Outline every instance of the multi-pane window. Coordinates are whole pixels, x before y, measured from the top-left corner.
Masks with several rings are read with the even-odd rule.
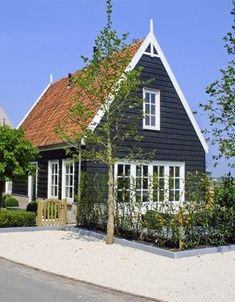
[[[130,201],[130,193],[131,177],[130,164],[118,164],[117,167],[117,201],[120,202],[126,202]]]
[[[143,96],[144,100],[143,105],[144,116],[143,123],[143,128],[145,129],[160,130],[160,91],[150,90],[144,88],[143,92]]]
[[[172,201],[179,201],[180,199],[180,167],[178,166],[169,166],[169,200]]]
[[[59,162],[57,161],[49,161],[48,178],[48,198],[54,198],[58,199],[59,178]]]
[[[161,165],[154,165],[153,168],[152,186],[153,190],[153,201],[164,201],[165,197],[165,166]]]
[[[148,166],[146,165],[136,165],[136,178],[135,176],[136,182],[136,199],[137,201],[146,202],[148,201],[148,185],[149,181],[148,172]]]
[[[117,201],[122,202],[129,201],[131,196],[138,202],[168,202],[166,201],[176,202],[183,201],[184,197],[184,163],[178,162],[162,162],[160,161],[147,164],[129,163],[119,163],[115,165],[116,190]]]
[[[67,201],[73,201],[74,195],[74,163],[68,160],[63,160],[62,167],[62,197],[63,199],[67,199]]]

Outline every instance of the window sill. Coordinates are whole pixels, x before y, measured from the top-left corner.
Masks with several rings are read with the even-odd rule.
[[[160,131],[160,128],[158,127],[149,127],[145,126],[144,125],[143,130],[147,130]]]

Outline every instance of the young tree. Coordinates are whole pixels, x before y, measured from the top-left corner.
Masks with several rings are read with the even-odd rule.
[[[138,141],[142,138],[137,134],[136,125],[138,117],[128,114],[128,124],[123,124],[124,117],[127,111],[131,111],[135,107],[142,106],[142,99],[136,97],[134,93],[141,85],[140,75],[141,69],[136,69],[127,68],[133,55],[133,50],[136,49],[140,42],[135,42],[130,46],[126,45],[127,34],[123,34],[120,38],[116,31],[112,29],[111,12],[112,14],[112,5],[111,0],[106,0],[107,24],[95,40],[95,44],[93,57],[90,59],[82,57],[87,66],[75,76],[73,80],[73,85],[77,88],[78,92],[73,105],[69,111],[70,119],[77,125],[79,125],[79,130],[75,134],[71,134],[71,127],[68,131],[62,126],[57,130],[62,138],[72,146],[76,148],[80,148],[80,142],[83,138],[86,143],[86,150],[84,150],[82,155],[84,159],[96,161],[106,164],[108,171],[108,196],[107,201],[108,213],[107,232],[106,243],[110,245],[113,241],[114,229],[114,212],[115,208],[114,189],[114,172],[113,167],[121,152],[125,151],[125,142],[131,137]],[[91,121],[98,111],[103,116],[102,121],[94,132],[92,128],[96,126],[96,122],[91,123],[89,128],[87,121]],[[129,156],[138,156],[140,150],[132,147],[132,155],[129,148]]]
[[[26,175],[30,173],[34,172],[34,168],[29,162],[35,160],[38,153],[37,148],[33,147],[31,143],[25,139],[24,135],[23,130],[10,128],[9,126],[4,125],[0,127],[0,209],[1,207],[1,202],[4,184],[7,180],[8,181],[14,177],[18,177]]]
[[[235,156],[235,61],[233,58],[228,64],[227,69],[221,69],[221,79],[214,82],[208,86],[206,91],[211,97],[207,104],[200,104],[204,111],[208,112],[209,115],[210,125],[213,129],[210,131],[205,131],[207,134],[209,139],[213,145],[218,145],[219,149],[219,154],[214,156],[214,159],[217,160],[222,157],[230,158]],[[226,42],[225,47],[227,51],[230,56],[235,56],[235,33],[234,35],[235,27],[235,1],[233,1],[233,9],[231,13],[233,17],[232,31],[228,33],[224,38],[225,42]]]

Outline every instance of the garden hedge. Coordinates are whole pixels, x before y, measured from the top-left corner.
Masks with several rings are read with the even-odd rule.
[[[35,226],[36,224],[36,214],[32,212],[20,211],[7,210],[3,209],[5,210],[0,210],[0,228],[7,227],[14,227],[31,226]]]

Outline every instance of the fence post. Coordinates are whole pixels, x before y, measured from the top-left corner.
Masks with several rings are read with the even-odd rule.
[[[62,200],[62,205],[63,205],[62,209],[61,213],[62,211],[62,224],[67,224],[67,201],[66,200]]]
[[[38,200],[38,204],[37,215],[37,225],[40,226],[42,225],[42,200]]]

